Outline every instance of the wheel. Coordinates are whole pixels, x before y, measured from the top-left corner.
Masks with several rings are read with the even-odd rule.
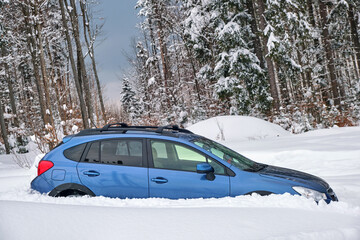
[[[86,195],[85,193],[77,190],[71,189],[67,189],[69,190],[65,190],[57,194],[55,197],[78,197]]]

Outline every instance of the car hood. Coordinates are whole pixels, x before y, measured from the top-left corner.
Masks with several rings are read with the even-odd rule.
[[[316,187],[313,185],[319,185],[328,190],[329,186],[327,182],[320,178],[306,173],[290,169],[284,168],[269,165],[264,168],[258,172],[260,175],[265,176],[269,176],[281,178],[300,183],[314,187]]]

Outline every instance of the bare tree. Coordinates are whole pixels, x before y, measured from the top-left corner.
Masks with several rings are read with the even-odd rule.
[[[84,87],[85,103],[87,107],[88,119],[89,117],[90,122],[93,122],[93,108],[90,89],[89,81],[86,70],[86,67],[83,54],[82,49],[80,38],[79,22],[78,18],[76,5],[74,0],[70,0],[70,9],[69,7],[67,8],[70,16],[73,32],[76,47],[78,66],[78,75],[81,76],[81,81]]]
[[[88,51],[88,55],[89,55],[91,60],[96,84],[97,88],[97,91],[99,98],[101,110],[104,122],[106,123],[107,121],[106,113],[104,104],[103,100],[102,91],[99,78],[98,75],[95,58],[94,46],[96,38],[102,26],[98,28],[96,25],[96,29],[94,34],[92,34],[90,26],[90,19],[87,7],[87,1],[85,0],[85,2],[80,1],[80,5],[82,13],[83,23],[84,33],[84,37],[87,47]]]
[[[64,28],[65,36],[66,36],[67,48],[69,52],[69,58],[71,66],[75,84],[80,104],[80,107],[83,123],[84,128],[89,128],[88,116],[85,103],[81,84],[79,78],[79,77],[75,63],[72,45],[72,42],[70,36],[69,29],[66,17],[66,13],[64,7],[64,2],[63,0],[59,0],[60,10],[61,10],[62,22]]]

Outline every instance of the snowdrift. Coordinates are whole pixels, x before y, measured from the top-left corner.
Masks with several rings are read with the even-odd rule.
[[[254,117],[244,116],[218,116],[197,123],[188,127],[187,129],[195,133],[216,141],[237,142],[242,141],[257,140],[261,139],[278,137],[283,136],[288,136],[292,134],[279,126],[275,124]]]

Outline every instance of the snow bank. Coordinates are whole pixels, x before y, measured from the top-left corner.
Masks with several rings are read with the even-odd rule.
[[[201,206],[201,200],[198,200],[196,205],[188,207],[181,206],[177,207],[114,207],[56,204],[10,201],[0,201],[0,239],[20,239],[24,240],[33,239],[41,240],[54,239],[132,239],[136,240],[151,239],[157,240],[182,239],[269,239],[290,239],[286,237],[291,235],[291,239],[323,239],[330,237],[329,239],[358,239],[360,232],[360,228],[357,224],[360,218],[352,214],[346,214],[319,209],[313,204],[314,211],[295,208],[281,208],[237,207],[232,205],[213,207]],[[156,203],[158,199],[151,199],[147,201]],[[227,199],[222,199],[225,204]]]
[[[188,127],[189,130],[195,133],[206,137],[213,140],[220,141],[233,142],[257,140],[267,138],[271,138],[283,136],[288,136],[292,134],[279,126],[275,124],[254,117],[244,116],[218,116],[197,123]]]
[[[13,156],[0,155],[0,239],[15,240],[52,239],[131,239],[135,240],[152,239],[195,239],[199,240],[218,239],[286,239],[299,240],[337,239],[356,240],[360,238],[360,127],[337,128],[313,131],[308,133],[293,135],[275,125],[258,119],[247,117],[217,117],[218,120],[210,119],[188,128],[194,132],[215,139],[223,128],[224,144],[257,161],[308,172],[321,177],[328,181],[341,201],[327,205],[323,201],[318,204],[308,199],[288,194],[280,195],[260,196],[255,194],[250,196],[239,196],[234,198],[173,200],[165,199],[115,199],[102,197],[54,198],[31,191],[29,186],[37,161],[35,161],[32,170],[19,168],[12,159]]]

